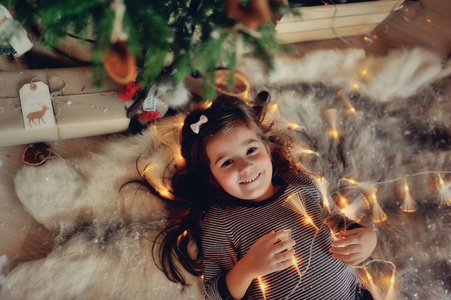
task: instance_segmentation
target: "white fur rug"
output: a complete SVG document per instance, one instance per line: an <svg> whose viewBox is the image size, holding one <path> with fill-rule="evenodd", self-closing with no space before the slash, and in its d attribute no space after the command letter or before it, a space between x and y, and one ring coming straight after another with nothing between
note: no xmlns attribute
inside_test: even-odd
<svg viewBox="0 0 451 300"><path fill-rule="evenodd" d="M298 127L292 133L297 142L296 152L305 168L325 176L334 199L339 202L343 196L348 200L347 212L354 210L362 223L375 229L379 238L377 249L364 266L372 278L369 282L377 299L448 299L451 294L451 206L440 204L450 200L451 162L451 61L443 62L433 53L420 49L397 49L383 57L369 57L361 50L352 50L312 52L301 58L277 58L275 71L269 78L255 61L244 58L241 69L250 78L255 91L268 90L278 108L268 108L266 121L275 121L277 126L284 130L295 122ZM145 171L155 183L161 181L164 169L171 159L177 135L170 132L181 120L170 116L139 136L129 137L117 135L62 142L52 145L61 158L52 159L39 167L23 167L15 174L11 173L20 163L5 160L11 148L0 149L4 163L0 167L0 174L7 183L15 177L15 190L24 208L38 221L57 235L53 251L44 258L23 263L12 269L2 280L0 299L202 299L200 281L189 277L193 285L183 291L179 285L169 282L153 263L151 255L152 238L164 219L165 213L158 199L131 186L119 193L119 188L126 180L139 177L136 167L137 157L139 173ZM404 212L405 182L418 208L416 212ZM17 201L12 187L5 184L0 189L2 202ZM389 289L393 273L394 287ZM356 180L351 182L341 178Z"/></svg>

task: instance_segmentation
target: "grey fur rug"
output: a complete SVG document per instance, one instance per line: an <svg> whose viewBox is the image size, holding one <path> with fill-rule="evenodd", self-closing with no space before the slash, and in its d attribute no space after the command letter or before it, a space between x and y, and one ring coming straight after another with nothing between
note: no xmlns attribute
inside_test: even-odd
<svg viewBox="0 0 451 300"><path fill-rule="evenodd" d="M362 223L375 229L378 234L378 245L374 253L359 270L368 281L377 299L448 299L451 294L451 206L442 204L451 201L451 121L451 62L443 62L433 53L420 49L398 49L383 57L369 57L361 50L350 50L313 52L301 58L277 58L275 71L268 78L257 63L250 59L242 59L241 69L251 80L254 91L268 90L273 97L265 120L274 123L284 131L295 122L298 127L289 131L296 140L295 153L305 169L325 177L333 198L340 202L342 196L348 200L347 211L353 210ZM0 295L2 299L201 299L202 292L198 279L188 278L194 284L183 291L179 285L170 283L154 265L150 254L151 240L166 215L157 198L131 187L119 193L119 188L124 181L139 176L135 167L137 156L139 173L150 169L148 180L163 186L162 175L172 156L177 137L173 130L180 116L165 119L141 135L132 137L120 136L101 137L56 143L53 148L62 158L52 159L39 168L22 167L15 177L15 191L23 206L35 219L57 235L55 248L45 258L22 263L5 275ZM414 212L404 212L405 182L418 209ZM4 178L9 170L6 161L0 169ZM4 197L14 197L6 188L1 190ZM394 287L390 288L393 273ZM3 156L9 149L1 149Z"/></svg>

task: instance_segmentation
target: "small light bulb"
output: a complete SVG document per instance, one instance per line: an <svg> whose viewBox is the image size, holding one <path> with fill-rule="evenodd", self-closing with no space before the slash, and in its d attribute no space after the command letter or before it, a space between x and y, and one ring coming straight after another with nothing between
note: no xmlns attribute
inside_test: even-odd
<svg viewBox="0 0 451 300"><path fill-rule="evenodd" d="M301 126L299 125L298 124L293 122L293 123L290 124L289 127L290 130L295 130Z"/></svg>

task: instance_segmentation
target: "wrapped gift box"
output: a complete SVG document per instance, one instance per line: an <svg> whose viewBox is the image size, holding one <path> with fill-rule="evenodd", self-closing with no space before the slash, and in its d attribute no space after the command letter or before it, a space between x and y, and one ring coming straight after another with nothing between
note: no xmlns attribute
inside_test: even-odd
<svg viewBox="0 0 451 300"><path fill-rule="evenodd" d="M283 16L276 26L277 36L282 42L291 43L306 41L330 39L340 37L354 36L367 34L373 30L390 15L393 11L399 9L404 0L378 0L376 1L370 1L354 3L305 7L297 8L300 12L300 16L296 16L291 14Z"/></svg>
<svg viewBox="0 0 451 300"><path fill-rule="evenodd" d="M126 112L123 101L118 98L118 92L124 87L108 80L104 83L100 90L93 86L92 70L89 66L79 68L69 68L38 70L29 70L18 72L0 72L0 80L1 84L0 91L0 147L40 142L46 142L120 132L128 128L129 120L126 116ZM32 82L41 81L48 85L52 103L56 126L41 128L27 131L24 126L24 119L21 109L21 104L19 96L19 91L24 85Z"/></svg>

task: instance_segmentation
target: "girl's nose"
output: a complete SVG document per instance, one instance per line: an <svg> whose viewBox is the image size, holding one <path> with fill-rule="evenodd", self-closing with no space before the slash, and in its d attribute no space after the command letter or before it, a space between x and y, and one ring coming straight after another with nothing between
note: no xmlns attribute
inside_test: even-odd
<svg viewBox="0 0 451 300"><path fill-rule="evenodd" d="M243 174L251 170L252 170L253 166L252 162L250 162L246 160L242 160L241 164L240 162L240 166L239 173L242 174Z"/></svg>

